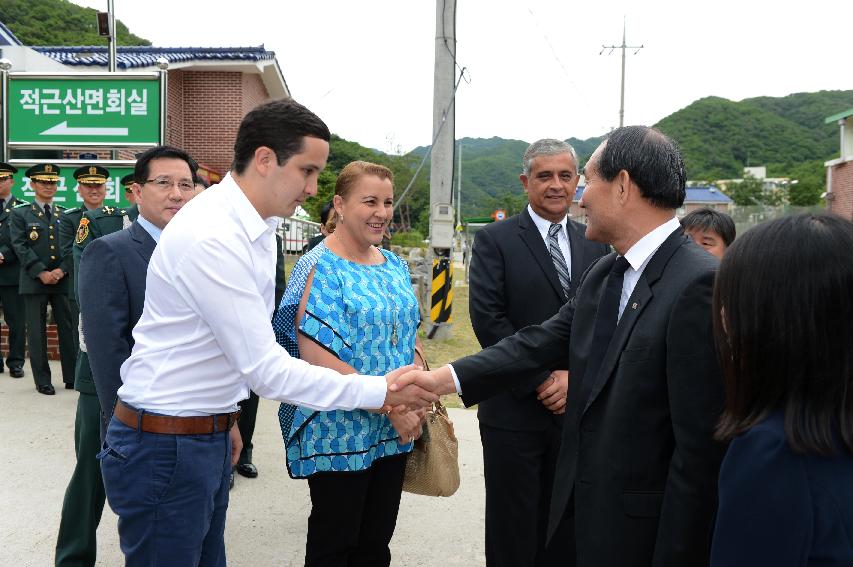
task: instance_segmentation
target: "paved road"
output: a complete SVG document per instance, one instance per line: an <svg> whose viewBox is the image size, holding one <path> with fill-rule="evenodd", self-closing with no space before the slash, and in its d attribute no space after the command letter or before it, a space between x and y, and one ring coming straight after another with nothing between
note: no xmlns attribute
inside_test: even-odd
<svg viewBox="0 0 853 567"><path fill-rule="evenodd" d="M52 565L62 499L74 462L73 423L78 393L60 388L54 397L36 393L27 365L25 379L11 379L7 373L0 375L0 437L3 449L0 461L0 566L41 567ZM261 399L253 454L261 475L256 479L238 478L232 493L225 539L230 566L296 566L302 564L307 519L310 508L307 483L289 479L284 466L280 431L277 422L277 403ZM391 545L394 566L483 566L484 500L481 450L474 411L450 409L460 443L460 464L463 485L452 498L431 498L404 493L395 535ZM116 518L107 507L99 531L98 565L114 567L122 564L116 529ZM61 385L61 374L57 363L51 362L55 385Z"/></svg>

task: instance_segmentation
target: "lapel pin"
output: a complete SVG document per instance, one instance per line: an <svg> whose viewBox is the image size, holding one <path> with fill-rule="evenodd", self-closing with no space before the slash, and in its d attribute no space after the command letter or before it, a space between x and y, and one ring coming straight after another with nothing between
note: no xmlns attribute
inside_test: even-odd
<svg viewBox="0 0 853 567"><path fill-rule="evenodd" d="M638 303L636 302L634 302L631 306L632 309L635 310L638 308Z"/></svg>

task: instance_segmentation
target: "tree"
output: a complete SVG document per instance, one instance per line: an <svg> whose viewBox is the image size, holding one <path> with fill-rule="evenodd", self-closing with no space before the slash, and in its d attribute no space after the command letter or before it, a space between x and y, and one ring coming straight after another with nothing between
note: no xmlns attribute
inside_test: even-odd
<svg viewBox="0 0 853 567"><path fill-rule="evenodd" d="M746 175L742 182L732 183L728 186L727 193L737 206L747 206L766 205L765 200L762 181L750 175Z"/></svg>

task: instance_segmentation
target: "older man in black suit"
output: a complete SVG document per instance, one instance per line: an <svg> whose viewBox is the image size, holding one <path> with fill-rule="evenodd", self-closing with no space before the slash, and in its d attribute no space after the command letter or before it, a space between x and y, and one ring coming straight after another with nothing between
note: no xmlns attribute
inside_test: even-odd
<svg viewBox="0 0 853 567"><path fill-rule="evenodd" d="M468 406L524 382L527 375L568 363L571 376L564 427L550 511L549 535L567 522L577 551L565 564L592 567L698 566L709 564L709 545L716 504L717 474L725 446L713 440L713 431L722 409L722 381L711 333L711 297L717 261L685 236L674 214L685 198L685 173L682 159L674 143L655 129L637 126L615 129L590 158L585 170L587 183L581 202L588 215L587 238L613 245L615 252L597 261L581 278L574 299L542 325L528 327L478 354L458 360L432 373L434 392L459 391Z"/></svg>
<svg viewBox="0 0 853 567"><path fill-rule="evenodd" d="M528 205L520 214L485 227L476 233L469 276L470 284L469 302L472 325L481 346L486 348L527 326L541 323L555 314L574 294L581 276L591 263L610 252L609 246L584 239L585 226L567 217L578 183L578 161L572 146L560 140L544 139L532 143L524 153L520 181L528 198ZM559 448L569 378L567 370L547 370L528 373L526 383L479 403L478 414L483 451L486 492L486 562L489 567L504 566L563 565L571 549L566 547L570 537L555 537L546 550L545 539L553 480Z"/></svg>

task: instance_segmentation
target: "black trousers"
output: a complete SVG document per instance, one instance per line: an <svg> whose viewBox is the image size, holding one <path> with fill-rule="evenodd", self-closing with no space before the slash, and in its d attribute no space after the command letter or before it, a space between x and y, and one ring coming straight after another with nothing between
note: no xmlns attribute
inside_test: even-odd
<svg viewBox="0 0 853 567"><path fill-rule="evenodd" d="M50 294L23 294L27 325L27 339L29 348L30 362L35 385L51 385L51 374L48 361L46 333L47 319L47 304L51 305L58 336L63 382L67 384L74 384L77 352L74 348L74 336L78 331L72 328L70 309L67 295L63 293L54 293Z"/></svg>
<svg viewBox="0 0 853 567"><path fill-rule="evenodd" d="M389 546L395 528L401 495L406 455L381 458L366 471L342 473L334 472L316 473L308 478L312 507L308 522L305 567L386 567L390 565L391 557Z"/></svg>
<svg viewBox="0 0 853 567"><path fill-rule="evenodd" d="M26 328L26 319L23 301L18 292L18 285L12 286L0 286L0 303L2 303L4 321L9 331L9 350L5 362L6 366L10 368L22 368L24 364L26 344L25 340ZM2 361L0 357L0 369L2 369Z"/></svg>
<svg viewBox="0 0 853 567"><path fill-rule="evenodd" d="M486 563L488 567L534 567L566 566L574 564L573 534L568 531L570 526L567 522L562 522L552 540L546 546L548 516L562 429L555 424L545 431L513 431L496 428L480 423L480 429L484 460L484 473L486 490L485 535Z"/></svg>
<svg viewBox="0 0 853 567"><path fill-rule="evenodd" d="M250 391L250 397L237 403L242 411L238 422L238 426L243 444L243 447L239 459L239 464L245 464L252 463L252 439L255 427L259 399L256 393Z"/></svg>

